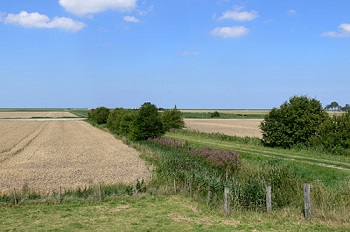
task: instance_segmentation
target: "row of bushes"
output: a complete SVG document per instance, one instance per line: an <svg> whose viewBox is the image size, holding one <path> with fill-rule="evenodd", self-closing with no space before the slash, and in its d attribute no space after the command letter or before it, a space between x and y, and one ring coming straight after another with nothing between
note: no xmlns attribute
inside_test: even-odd
<svg viewBox="0 0 350 232"><path fill-rule="evenodd" d="M350 141L350 111L340 116L330 116L324 109L318 100L309 98L305 96L293 96L289 101L284 103L278 108L273 108L268 115L265 116L264 120L261 124L261 129L263 133L263 137L262 141L266 146L275 147L291 148L296 146L309 147L315 147L324 149L333 153L349 155Z"/></svg>
<svg viewBox="0 0 350 232"><path fill-rule="evenodd" d="M98 124L106 124L107 126L113 133L124 136L131 140L136 141L145 140L149 138L154 138L162 136L167 131L171 129L180 129L184 127L184 122L181 115L181 111L177 110L176 106L171 110L165 110L164 112L160 113L155 105L149 102L145 102L138 110L118 108L111 110L105 107L101 107L91 110L88 116L88 120Z"/></svg>

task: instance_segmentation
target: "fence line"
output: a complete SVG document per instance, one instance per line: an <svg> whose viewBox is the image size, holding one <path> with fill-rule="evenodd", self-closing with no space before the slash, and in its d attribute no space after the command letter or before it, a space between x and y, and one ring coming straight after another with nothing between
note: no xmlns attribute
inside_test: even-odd
<svg viewBox="0 0 350 232"><path fill-rule="evenodd" d="M305 219L310 218L311 214L311 185L306 183L303 188L304 198L304 215ZM228 216L230 215L230 211L231 205L230 206L231 195L231 191L229 187L224 187L224 196L223 203L225 215ZM136 196L141 192L145 192L146 187L143 179L141 180L137 179L132 186L132 194ZM272 186L266 186L266 210L268 213L272 212ZM95 188L95 196L97 195L98 200L101 201L104 199L104 193L102 189L101 182ZM185 189L188 194L192 197L193 191L192 181L190 178L185 185ZM62 188L63 187L59 186L58 191L58 200L57 198L58 203L62 203L64 199L64 195L62 193ZM209 188L207 195L206 201L208 207L212 201L213 193ZM21 199L18 195L14 187L13 192L14 203L15 205L19 204L19 200ZM177 183L175 178L173 181L173 188L175 195L177 192Z"/></svg>

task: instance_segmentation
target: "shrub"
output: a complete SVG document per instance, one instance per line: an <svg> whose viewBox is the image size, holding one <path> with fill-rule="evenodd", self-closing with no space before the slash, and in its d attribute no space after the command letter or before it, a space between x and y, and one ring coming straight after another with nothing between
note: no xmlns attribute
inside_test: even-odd
<svg viewBox="0 0 350 232"><path fill-rule="evenodd" d="M92 109L88 114L88 120L89 120L98 124L103 124L107 123L107 121L110 111L108 108L102 106L95 109Z"/></svg>
<svg viewBox="0 0 350 232"><path fill-rule="evenodd" d="M210 113L210 118L220 118L220 113L217 111L212 112L214 113Z"/></svg>
<svg viewBox="0 0 350 232"><path fill-rule="evenodd" d="M305 96L294 96L279 107L281 109L273 108L270 113L265 116L263 121L260 126L263 133L263 137L262 141L265 146L289 148L295 145L309 146L311 139L316 133L321 124L329 117L322 107L321 103L315 99L311 99Z"/></svg>
<svg viewBox="0 0 350 232"><path fill-rule="evenodd" d="M167 131L169 131L171 129L182 129L185 125L184 121L182 117L182 112L178 110L177 110L176 106L171 110L165 110L162 115L162 120L164 125L164 129Z"/></svg>
<svg viewBox="0 0 350 232"><path fill-rule="evenodd" d="M320 127L317 134L314 139L314 145L320 146L333 153L350 155L350 110L348 112L340 116L334 116L331 118L329 117Z"/></svg>
<svg viewBox="0 0 350 232"><path fill-rule="evenodd" d="M137 114L133 120L130 121L131 125L128 129L129 131L128 135L129 139L137 141L142 140L146 140L149 138L154 138L159 137L165 133L163 123L157 107L153 104L147 102L142 105Z"/></svg>

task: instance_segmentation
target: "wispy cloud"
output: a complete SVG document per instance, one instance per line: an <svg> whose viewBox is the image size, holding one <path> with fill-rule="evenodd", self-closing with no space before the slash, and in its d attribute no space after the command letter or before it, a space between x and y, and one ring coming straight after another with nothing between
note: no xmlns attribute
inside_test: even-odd
<svg viewBox="0 0 350 232"><path fill-rule="evenodd" d="M200 53L196 51L186 50L184 52L183 50L180 54L184 56L195 56L200 55Z"/></svg>
<svg viewBox="0 0 350 232"><path fill-rule="evenodd" d="M291 9L287 11L287 14L290 16L298 14L297 13L295 10Z"/></svg>
<svg viewBox="0 0 350 232"><path fill-rule="evenodd" d="M240 11L244 8L240 7L236 7L236 9L229 11L224 12L222 16L218 18L220 19L218 20L230 19L236 21L249 21L254 20L257 16L258 18L258 13L255 11Z"/></svg>
<svg viewBox="0 0 350 232"><path fill-rule="evenodd" d="M69 31L78 31L82 29L86 26L84 23L74 20L70 18L62 17L57 17L50 19L47 15L41 14L37 12L29 13L25 11L22 11L18 14L8 14L1 18L2 23L17 25L28 28L56 28Z"/></svg>
<svg viewBox="0 0 350 232"><path fill-rule="evenodd" d="M133 16L125 16L123 17L124 21L129 22L135 23L139 23L141 21L139 19Z"/></svg>
<svg viewBox="0 0 350 232"><path fill-rule="evenodd" d="M110 9L123 11L127 11L135 8L136 6L137 0L59 0L59 4L67 11L79 16L87 16L103 12Z"/></svg>
<svg viewBox="0 0 350 232"><path fill-rule="evenodd" d="M350 24L345 23L341 24L340 24L338 28L340 29L337 31L333 31L325 32L321 34L322 36L331 37L343 38L344 37L350 37Z"/></svg>
<svg viewBox="0 0 350 232"><path fill-rule="evenodd" d="M224 38L228 38L241 37L246 35L249 33L249 29L243 26L234 26L232 27L218 27L211 31L211 34L215 36L223 37Z"/></svg>

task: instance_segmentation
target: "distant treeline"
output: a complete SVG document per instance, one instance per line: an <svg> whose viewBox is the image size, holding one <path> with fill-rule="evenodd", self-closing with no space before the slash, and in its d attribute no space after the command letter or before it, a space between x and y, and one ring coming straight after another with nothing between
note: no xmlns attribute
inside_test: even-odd
<svg viewBox="0 0 350 232"><path fill-rule="evenodd" d="M153 104L149 102L145 102L139 109L130 109L118 108L111 110L105 107L99 107L90 111L88 115L88 120L97 124L106 124L108 129L113 133L124 136L134 141L146 140L149 138L154 138L162 136L167 131L171 129L179 129L184 127L184 122L181 115L181 111L177 110L176 106L171 110L165 110L164 112L160 113L157 107Z"/></svg>

